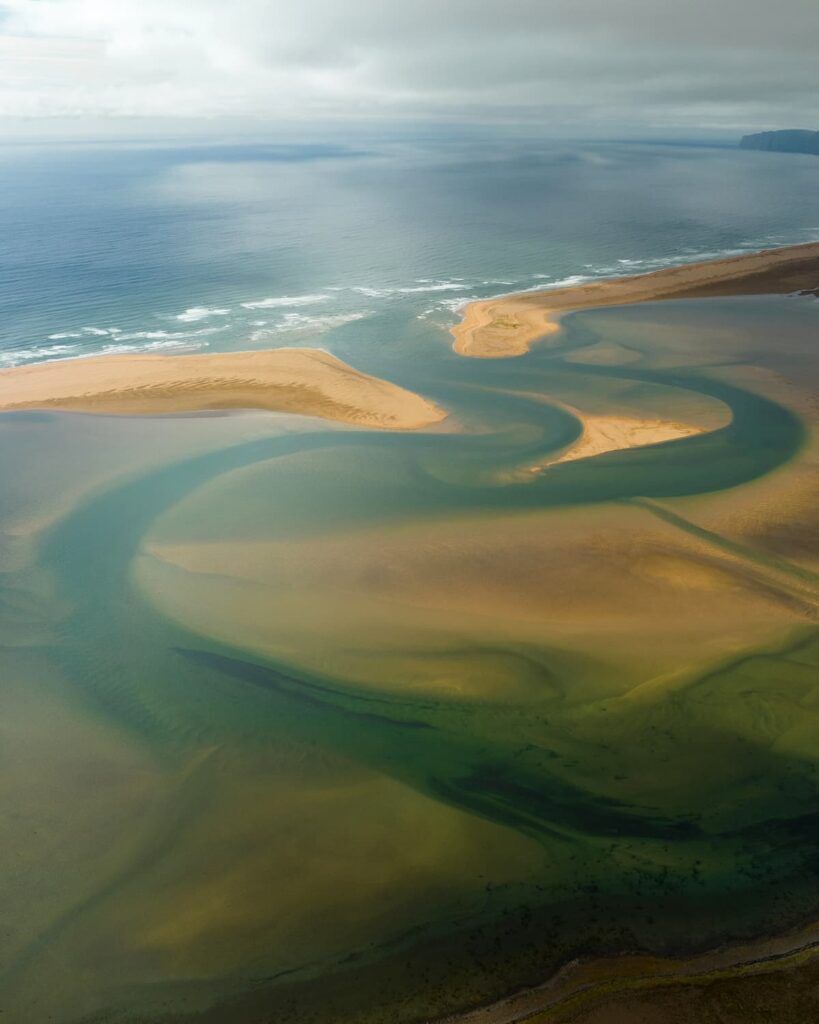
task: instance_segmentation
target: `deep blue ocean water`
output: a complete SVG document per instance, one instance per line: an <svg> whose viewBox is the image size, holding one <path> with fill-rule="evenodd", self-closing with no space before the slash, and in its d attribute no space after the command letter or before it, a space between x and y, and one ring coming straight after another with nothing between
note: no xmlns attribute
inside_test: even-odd
<svg viewBox="0 0 819 1024"><path fill-rule="evenodd" d="M3 146L0 150L0 366L104 352L213 350L317 344L349 357L356 347L397 345L420 331L447 343L446 328L467 299L597 276L644 271L670 263L819 238L819 180L816 162L802 156L656 144L538 142L470 139L337 144Z"/></svg>

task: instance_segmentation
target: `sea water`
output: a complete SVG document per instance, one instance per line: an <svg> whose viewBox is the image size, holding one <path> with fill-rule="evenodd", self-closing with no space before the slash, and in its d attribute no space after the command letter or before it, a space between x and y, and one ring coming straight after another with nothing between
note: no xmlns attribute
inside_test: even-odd
<svg viewBox="0 0 819 1024"><path fill-rule="evenodd" d="M263 141L216 145L131 143L0 146L0 365L115 352L199 352L316 344L356 361L373 350L396 349L423 335L444 346L458 310L469 299L651 269L775 245L802 242L819 236L819 203L813 163L798 155L749 153L727 148L607 142L587 143L436 135L421 139L364 137L341 143Z"/></svg>

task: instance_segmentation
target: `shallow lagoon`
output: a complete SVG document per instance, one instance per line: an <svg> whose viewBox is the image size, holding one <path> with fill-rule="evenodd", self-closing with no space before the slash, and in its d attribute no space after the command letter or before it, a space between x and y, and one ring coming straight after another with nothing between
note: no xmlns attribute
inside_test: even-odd
<svg viewBox="0 0 819 1024"><path fill-rule="evenodd" d="M815 566L799 555L798 540L815 530L807 490L816 459L804 427L811 384L803 359L815 336L816 306L806 300L751 300L675 303L573 315L557 343L514 361L461 360L427 333L408 359L392 349L359 366L426 393L451 409L451 421L437 433L387 435L259 414L133 420L21 413L0 418L4 481L3 617L5 869L4 1005L11 1021L129 1019L368 1021L429 1019L538 981L577 953L677 952L771 931L815 914L816 687ZM587 412L667 417L708 429L694 438L528 471L576 438L581 426L565 405Z"/></svg>

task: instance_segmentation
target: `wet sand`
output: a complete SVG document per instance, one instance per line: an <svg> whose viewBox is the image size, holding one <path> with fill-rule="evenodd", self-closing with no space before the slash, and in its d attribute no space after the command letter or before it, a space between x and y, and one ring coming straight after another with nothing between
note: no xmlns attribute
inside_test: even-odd
<svg viewBox="0 0 819 1024"><path fill-rule="evenodd" d="M125 415L152 415L210 410L257 409L307 415L378 429L409 430L428 426L444 420L446 412L425 398L389 382L361 373L324 351L312 349L280 349L267 351L188 355L114 355L50 362L0 371L0 411L39 409Z"/></svg>
<svg viewBox="0 0 819 1024"><path fill-rule="evenodd" d="M465 309L462 322L452 328L455 351L464 356L488 358L502 358L526 354L533 343L559 331L559 317L567 312L596 307L620 305L687 297L696 298L753 294L783 294L819 291L819 242L746 254L718 260L677 266L641 275L591 282L572 287L517 294L471 303Z"/></svg>

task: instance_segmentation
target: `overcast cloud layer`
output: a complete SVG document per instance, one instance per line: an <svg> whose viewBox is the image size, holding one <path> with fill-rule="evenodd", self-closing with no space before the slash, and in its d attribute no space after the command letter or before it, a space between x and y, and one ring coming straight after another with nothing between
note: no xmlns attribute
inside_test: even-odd
<svg viewBox="0 0 819 1024"><path fill-rule="evenodd" d="M403 0L87 0L0 0L0 117L25 119L244 118L267 120L335 118L450 119L461 121L542 121L557 132L727 133L776 126L819 127L819 0Z"/></svg>

